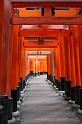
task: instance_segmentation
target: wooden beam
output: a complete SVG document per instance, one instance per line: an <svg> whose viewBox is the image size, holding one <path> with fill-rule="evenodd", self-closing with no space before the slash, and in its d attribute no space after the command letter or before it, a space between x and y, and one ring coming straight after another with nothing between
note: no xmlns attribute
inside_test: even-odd
<svg viewBox="0 0 82 124"><path fill-rule="evenodd" d="M24 40L28 40L26 41L32 40L36 40L37 42L37 37L24 37ZM45 37L44 40L57 40L57 37Z"/></svg>
<svg viewBox="0 0 82 124"><path fill-rule="evenodd" d="M53 48L57 47L58 43L57 40L53 42L44 42L44 43L40 45L39 46L37 42L32 42L24 41L24 47L27 48Z"/></svg>
<svg viewBox="0 0 82 124"><path fill-rule="evenodd" d="M41 50L42 47L46 49L46 48L50 49L48 48L53 48L53 49L58 47L56 46L30 46L26 45L28 46L24 46L24 48L40 48Z"/></svg>
<svg viewBox="0 0 82 124"><path fill-rule="evenodd" d="M74 25L79 24L81 25L82 23L82 17L81 16L77 17L51 17L53 16L49 17L16 17L14 16L12 20L12 24L15 25L35 25L39 24L37 25L42 24L46 24L51 25L49 24L56 25L65 25L63 24L69 25L74 24L72 25L76 24Z"/></svg>
<svg viewBox="0 0 82 124"><path fill-rule="evenodd" d="M44 6L49 7L82 7L82 0L20 0L22 1L18 0L11 0L12 6L15 7L25 7L29 6L33 7L37 6L35 7L46 7Z"/></svg>
<svg viewBox="0 0 82 124"><path fill-rule="evenodd" d="M55 49L57 47L53 48L37 48L39 47L35 48L31 48L33 47L29 48L25 47L25 51L51 51Z"/></svg>
<svg viewBox="0 0 82 124"><path fill-rule="evenodd" d="M42 29L24 29L20 31L20 36L25 37L33 36L31 37L35 36L33 37L45 37L52 38L53 37L54 38L55 37L69 35L70 34L69 30L63 30L59 29L61 30L57 29L59 30L55 29L50 29L46 30Z"/></svg>

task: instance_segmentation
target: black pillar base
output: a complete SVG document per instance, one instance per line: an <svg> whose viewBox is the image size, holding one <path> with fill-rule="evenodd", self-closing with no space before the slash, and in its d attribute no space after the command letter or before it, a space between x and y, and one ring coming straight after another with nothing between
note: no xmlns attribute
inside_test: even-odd
<svg viewBox="0 0 82 124"><path fill-rule="evenodd" d="M61 84L60 80L55 79L55 84L59 91L61 90Z"/></svg>
<svg viewBox="0 0 82 124"><path fill-rule="evenodd" d="M20 97L21 89L20 91L20 86L17 86L17 101L19 101Z"/></svg>
<svg viewBox="0 0 82 124"><path fill-rule="evenodd" d="M13 106L13 100L14 99L10 98L8 100L8 120L11 120L12 118Z"/></svg>
<svg viewBox="0 0 82 124"><path fill-rule="evenodd" d="M25 80L23 80L23 90L25 88L26 84Z"/></svg>
<svg viewBox="0 0 82 124"><path fill-rule="evenodd" d="M79 106L80 102L80 86L75 86L75 104L78 104Z"/></svg>
<svg viewBox="0 0 82 124"><path fill-rule="evenodd" d="M49 78L49 79L54 85L53 77L50 73Z"/></svg>
<svg viewBox="0 0 82 124"><path fill-rule="evenodd" d="M49 75L47 73L47 78L49 81Z"/></svg>
<svg viewBox="0 0 82 124"><path fill-rule="evenodd" d="M47 75L49 73L45 72L39 72L40 75Z"/></svg>
<svg viewBox="0 0 82 124"><path fill-rule="evenodd" d="M61 91L61 81L59 79L57 83L58 83L58 90Z"/></svg>
<svg viewBox="0 0 82 124"><path fill-rule="evenodd" d="M70 80L66 80L65 83L65 94L67 97L71 97L71 81Z"/></svg>
<svg viewBox="0 0 82 124"><path fill-rule="evenodd" d="M80 88L80 110L82 110L82 88Z"/></svg>
<svg viewBox="0 0 82 124"><path fill-rule="evenodd" d="M23 91L24 87L25 89L26 84L25 80L22 80L22 78L20 78L19 85L21 91Z"/></svg>
<svg viewBox="0 0 82 124"><path fill-rule="evenodd" d="M53 81L53 85L56 85L55 81L55 77L56 76L52 77Z"/></svg>
<svg viewBox="0 0 82 124"><path fill-rule="evenodd" d="M45 75L47 75L47 72L44 72Z"/></svg>
<svg viewBox="0 0 82 124"><path fill-rule="evenodd" d="M22 92L23 90L23 81L21 76L19 83L20 89Z"/></svg>
<svg viewBox="0 0 82 124"><path fill-rule="evenodd" d="M37 73L35 73L35 76L37 76Z"/></svg>
<svg viewBox="0 0 82 124"><path fill-rule="evenodd" d="M3 118L3 124L8 124L8 96L6 95L2 95L1 98L1 104L3 107L3 116L4 120Z"/></svg>
<svg viewBox="0 0 82 124"><path fill-rule="evenodd" d="M40 75L43 75L43 72L39 72Z"/></svg>
<svg viewBox="0 0 82 124"><path fill-rule="evenodd" d="M75 87L71 87L71 100L74 101L75 101Z"/></svg>
<svg viewBox="0 0 82 124"><path fill-rule="evenodd" d="M3 110L3 106L0 105L0 124L4 124L3 119L4 121Z"/></svg>
<svg viewBox="0 0 82 124"><path fill-rule="evenodd" d="M17 90L15 89L11 91L11 96L13 99L13 112L16 112L17 110Z"/></svg>
<svg viewBox="0 0 82 124"><path fill-rule="evenodd" d="M58 89L58 81L59 80L55 79L55 84Z"/></svg>
<svg viewBox="0 0 82 124"><path fill-rule="evenodd" d="M65 77L60 77L60 87L61 91L64 91L65 89Z"/></svg>
<svg viewBox="0 0 82 124"><path fill-rule="evenodd" d="M30 76L34 76L34 75L33 71L30 71Z"/></svg>

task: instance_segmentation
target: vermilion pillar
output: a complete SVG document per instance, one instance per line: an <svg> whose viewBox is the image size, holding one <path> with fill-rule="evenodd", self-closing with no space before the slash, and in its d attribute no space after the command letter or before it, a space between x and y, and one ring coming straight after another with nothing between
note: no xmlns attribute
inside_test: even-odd
<svg viewBox="0 0 82 124"><path fill-rule="evenodd" d="M12 76L11 76L13 68L12 65L12 58L13 46L13 42L12 38L13 30L12 32L13 28L12 29L13 26L11 24L10 29L10 34L9 39L9 43L8 56L8 60L7 73L7 79L6 92L10 97L11 93L12 85L11 87Z"/></svg>
<svg viewBox="0 0 82 124"><path fill-rule="evenodd" d="M73 48L74 52L74 56L75 68L75 74L76 80L75 84L76 86L80 86L81 85L80 74L80 67L79 56L79 52L78 39L77 26L76 25L72 25L71 27L72 35Z"/></svg>
<svg viewBox="0 0 82 124"><path fill-rule="evenodd" d="M54 57L54 65L55 75L55 79L57 79L57 56L56 49L54 49L54 54L55 52Z"/></svg>
<svg viewBox="0 0 82 124"><path fill-rule="evenodd" d="M9 43L10 42L9 38L10 28L9 30L10 26L10 19L9 10L10 8L9 7L10 5L9 0L1 0L0 3L0 94L5 94L6 93L7 79L7 74L9 70L8 69L8 57Z"/></svg>
<svg viewBox="0 0 82 124"><path fill-rule="evenodd" d="M65 77L65 60L64 47L64 41L63 37L59 37L58 49L59 53L60 61L60 77Z"/></svg>
<svg viewBox="0 0 82 124"><path fill-rule="evenodd" d="M28 75L30 72L30 60L28 56L28 64L27 62L28 66L27 64L28 67L27 70L28 68L27 73Z"/></svg>
<svg viewBox="0 0 82 124"><path fill-rule="evenodd" d="M64 37L64 48L65 62L65 76L66 80L71 80L71 70L70 57L70 46L69 41L70 43L69 39L70 40L68 36L66 37Z"/></svg>
<svg viewBox="0 0 82 124"><path fill-rule="evenodd" d="M37 69L37 73L40 72L40 62L37 54L36 58L37 56L36 60L37 58L37 67L36 65Z"/></svg>
<svg viewBox="0 0 82 124"><path fill-rule="evenodd" d="M20 64L20 69L21 67L20 72L20 78L21 76L23 80L24 79L26 74L26 57L24 45L24 38L22 38L21 43L21 51Z"/></svg>
<svg viewBox="0 0 82 124"><path fill-rule="evenodd" d="M74 55L73 42L72 34L70 34L69 38L69 42L70 54L70 58L71 70L71 85L74 86L76 85L76 81L75 68L75 64Z"/></svg>
<svg viewBox="0 0 82 124"><path fill-rule="evenodd" d="M78 40L79 52L79 59L80 61L79 60L80 66L80 70L81 82L81 88L82 86L82 25L78 25L77 28Z"/></svg>
<svg viewBox="0 0 82 124"><path fill-rule="evenodd" d="M23 79L25 79L26 69L26 65L25 56L26 58L25 53L25 47L23 50L23 66L22 64L23 72Z"/></svg>
<svg viewBox="0 0 82 124"><path fill-rule="evenodd" d="M51 66L51 55L49 53L47 56L47 67L48 75L50 75L52 71Z"/></svg>
<svg viewBox="0 0 82 124"><path fill-rule="evenodd" d="M12 68L10 69L12 69L10 77L11 77L11 83L12 81L11 85L11 89L17 88L15 87L18 85L19 77L20 77L19 74L19 48L18 47L20 42L19 41L19 34L18 36L20 27L15 25L14 27L13 25L13 28L12 33L13 31L12 38L13 42L12 55Z"/></svg>
<svg viewBox="0 0 82 124"><path fill-rule="evenodd" d="M55 75L56 77L55 76L56 80L60 80L60 61L59 50L58 45L56 49L55 48L54 61L55 73Z"/></svg>
<svg viewBox="0 0 82 124"><path fill-rule="evenodd" d="M26 49L24 47L25 51L25 78L27 76L28 70L28 55L26 53Z"/></svg>

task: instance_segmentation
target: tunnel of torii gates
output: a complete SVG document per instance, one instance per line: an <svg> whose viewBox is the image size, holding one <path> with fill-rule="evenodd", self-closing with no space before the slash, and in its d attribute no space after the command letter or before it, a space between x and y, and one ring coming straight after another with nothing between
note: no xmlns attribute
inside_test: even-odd
<svg viewBox="0 0 82 124"><path fill-rule="evenodd" d="M0 94L6 94L10 96L11 94L11 90L16 88L18 85L21 77L23 81L29 74L30 76L30 72L37 73L46 72L47 74L47 78L51 80L54 84L60 82L62 78L67 81L71 81L71 87L75 87L77 86L82 87L82 8L82 2L78 0L73 2L60 0L62 1L61 2L57 2L57 0L49 0L51 1L43 0L30 0L0 0ZM54 7L62 8L66 7L70 9L63 9L57 10L59 9L54 9ZM38 64L35 68L34 64ZM30 11L29 7L33 7L31 9ZM32 9L34 7L36 9ZM37 62L34 61L39 61Z"/></svg>

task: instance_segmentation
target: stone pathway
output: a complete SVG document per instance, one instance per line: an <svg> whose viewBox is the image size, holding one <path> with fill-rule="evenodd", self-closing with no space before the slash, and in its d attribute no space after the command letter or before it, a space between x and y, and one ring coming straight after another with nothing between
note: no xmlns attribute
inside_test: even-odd
<svg viewBox="0 0 82 124"><path fill-rule="evenodd" d="M39 76L35 77L32 79L30 81L28 85L28 86L27 90L25 94L24 101L21 108L22 115L21 120L21 124L81 124L81 120L77 117L76 113L73 111L72 110L70 106L67 101L65 101L63 97L59 96L58 93L57 94L54 88L53 88L51 84L47 83L46 78L46 77L44 74L43 76Z"/></svg>

